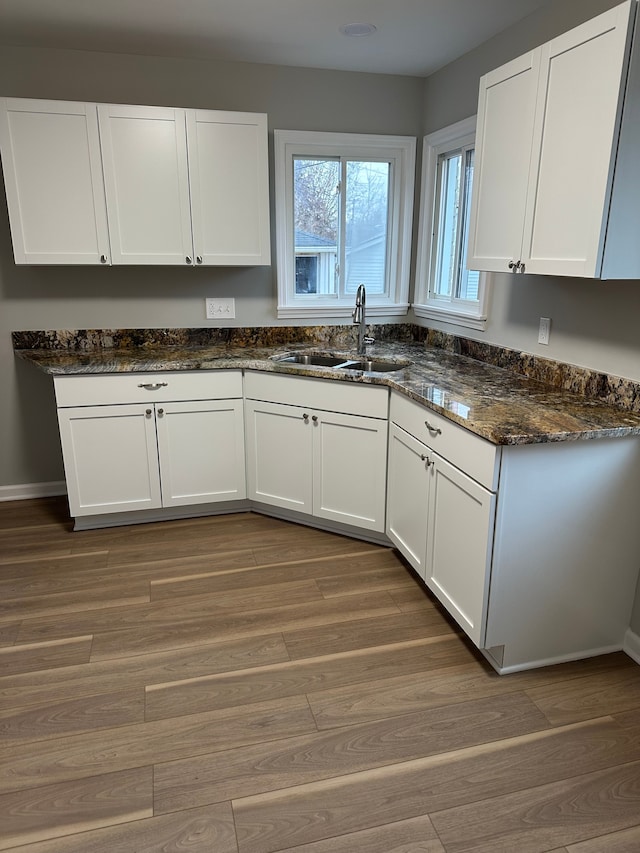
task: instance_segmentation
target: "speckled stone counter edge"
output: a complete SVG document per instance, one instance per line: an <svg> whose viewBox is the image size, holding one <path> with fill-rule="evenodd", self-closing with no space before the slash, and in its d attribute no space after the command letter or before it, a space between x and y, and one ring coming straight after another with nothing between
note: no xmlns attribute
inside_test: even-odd
<svg viewBox="0 0 640 853"><path fill-rule="evenodd" d="M354 325L343 326L296 326L163 329L125 329L18 331L12 333L13 349L18 350L39 349L88 353L99 350L156 347L193 347L220 344L237 347L292 345L306 344L350 350L356 342ZM572 392L589 399L640 414L640 382L540 357L535 355L410 324L383 324L368 327L368 331L379 342L417 342L508 370L513 373L541 382L552 388Z"/></svg>

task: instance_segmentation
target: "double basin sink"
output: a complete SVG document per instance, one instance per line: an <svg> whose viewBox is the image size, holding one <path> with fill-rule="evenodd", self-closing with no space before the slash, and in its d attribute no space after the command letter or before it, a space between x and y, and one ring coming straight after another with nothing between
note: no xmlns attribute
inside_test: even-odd
<svg viewBox="0 0 640 853"><path fill-rule="evenodd" d="M410 365L410 361L402 360L377 360L364 357L353 359L343 356L333 356L320 353L288 353L274 357L275 362L291 365L306 366L316 366L334 369L359 371L377 373L383 373L402 370Z"/></svg>

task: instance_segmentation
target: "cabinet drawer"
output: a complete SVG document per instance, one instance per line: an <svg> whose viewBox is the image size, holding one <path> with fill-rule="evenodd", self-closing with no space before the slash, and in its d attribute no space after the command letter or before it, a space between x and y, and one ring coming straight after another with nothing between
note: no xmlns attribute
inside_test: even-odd
<svg viewBox="0 0 640 853"><path fill-rule="evenodd" d="M403 429L431 448L475 480L491 490L497 490L499 448L493 444L408 398L392 392L390 408L390 419Z"/></svg>
<svg viewBox="0 0 640 853"><path fill-rule="evenodd" d="M245 394L246 398L285 404L385 419L388 417L388 391L386 387L334 380L325 380L287 375L247 372L245 376Z"/></svg>
<svg viewBox="0 0 640 853"><path fill-rule="evenodd" d="M54 379L57 407L138 403L212 399L242 398L242 378L240 370L202 371L154 373L137 373L98 375L58 376Z"/></svg>

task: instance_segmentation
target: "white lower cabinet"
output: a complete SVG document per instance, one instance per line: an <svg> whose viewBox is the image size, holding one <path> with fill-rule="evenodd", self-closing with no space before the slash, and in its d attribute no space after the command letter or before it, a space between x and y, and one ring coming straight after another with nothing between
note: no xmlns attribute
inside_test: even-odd
<svg viewBox="0 0 640 853"><path fill-rule="evenodd" d="M245 377L248 480L248 497L253 500L336 522L374 531L385 532L386 449L387 443L387 389L280 375L249 374Z"/></svg>
<svg viewBox="0 0 640 853"><path fill-rule="evenodd" d="M244 499L246 495L245 478L242 385L240 371L216 371L219 375L156 374L152 375L57 377L55 381L61 438L71 514L75 517ZM235 398L206 399L233 393L240 395ZM83 400L91 405L69 405ZM192 396L204 399L181 399ZM137 397L141 402L128 402Z"/></svg>
<svg viewBox="0 0 640 853"><path fill-rule="evenodd" d="M495 511L495 494L472 479L396 424L390 425L387 506L387 534L424 581L477 645L483 645L486 620Z"/></svg>
<svg viewBox="0 0 640 853"><path fill-rule="evenodd" d="M637 582L640 535L636 512L640 501L640 442L634 437L498 447L398 394L391 394L387 512L387 535L446 609L501 673L619 650L624 644Z"/></svg>

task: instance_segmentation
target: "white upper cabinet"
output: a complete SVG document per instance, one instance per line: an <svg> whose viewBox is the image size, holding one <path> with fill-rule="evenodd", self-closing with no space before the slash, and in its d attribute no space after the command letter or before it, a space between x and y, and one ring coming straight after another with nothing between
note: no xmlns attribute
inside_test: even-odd
<svg viewBox="0 0 640 853"><path fill-rule="evenodd" d="M193 257L185 121L184 110L142 106L98 105L98 113L113 264L191 264Z"/></svg>
<svg viewBox="0 0 640 853"><path fill-rule="evenodd" d="M478 269L589 277L601 277L606 246L609 205L625 176L616 167L616 156L625 94L631 39L636 10L636 0L629 0L546 44L535 51L482 78L480 85L478 145L468 264ZM638 277L638 267L627 270L625 277ZM525 168L529 168L525 185L523 179Z"/></svg>
<svg viewBox="0 0 640 853"><path fill-rule="evenodd" d="M263 114L194 110L148 106L104 105L7 99L0 103L0 137L16 263L101 263L143 265L266 265L270 263L267 117Z"/></svg>
<svg viewBox="0 0 640 853"><path fill-rule="evenodd" d="M110 255L96 106L91 104L6 98L0 100L0 141L14 254L16 264L108 264Z"/></svg>
<svg viewBox="0 0 640 853"><path fill-rule="evenodd" d="M510 269L509 265L521 258L524 220L526 203L540 54L535 50L484 76L481 83L476 134L476 156L474 174L468 256L468 268L487 271Z"/></svg>
<svg viewBox="0 0 640 853"><path fill-rule="evenodd" d="M193 110L186 113L194 247L197 263L227 265L270 265L269 189L268 184L267 117L263 114Z"/></svg>

